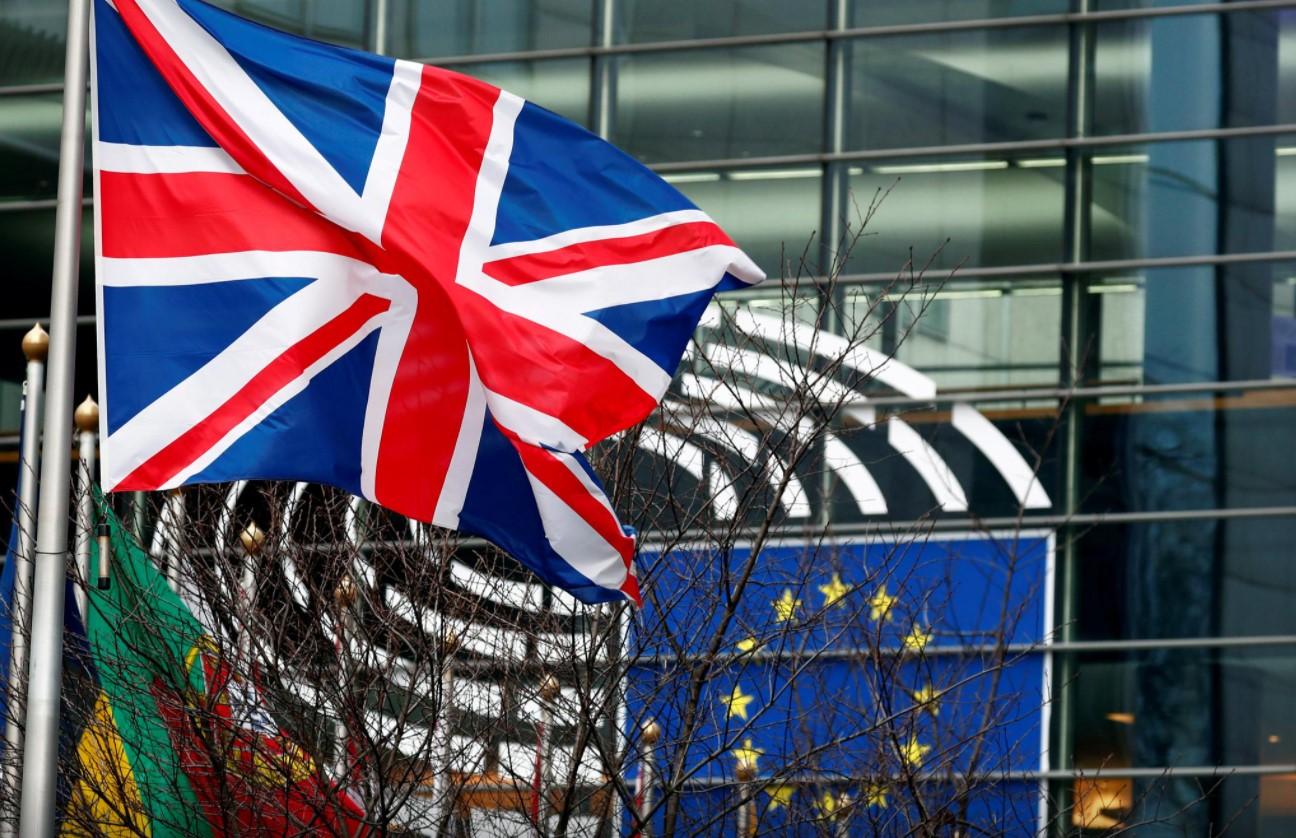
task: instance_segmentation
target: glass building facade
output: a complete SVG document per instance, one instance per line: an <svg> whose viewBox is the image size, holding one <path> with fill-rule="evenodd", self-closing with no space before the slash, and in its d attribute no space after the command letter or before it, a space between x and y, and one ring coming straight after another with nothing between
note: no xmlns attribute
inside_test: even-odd
<svg viewBox="0 0 1296 838"><path fill-rule="evenodd" d="M835 257L843 261L834 308L848 328L851 312L897 307L874 341L992 419L1004 433L1038 455L1051 507L1032 511L1030 524L1057 529L1056 665L1050 773L1058 834L1156 820L1138 834L1205 835L1227 822L1237 835L1278 835L1296 831L1296 347L1296 2L1189 3L1172 0L455 0L228 0L234 11L312 37L451 67L516 92L601 134L656 169L716 218L770 274L814 279ZM65 11L59 0L9 0L0 6L0 247L5 294L0 324L14 347L1 362L0 427L17 428L18 336L48 309ZM78 389L93 389L91 264L87 224ZM972 511L1010 521L1014 509L971 476ZM912 265L927 271L917 297L889 300L895 279ZM930 498L893 498L891 515L914 520L930 507ZM855 246L843 247L877 195L885 195ZM918 415L942 404L896 401ZM911 331L915 299L925 311Z"/></svg>

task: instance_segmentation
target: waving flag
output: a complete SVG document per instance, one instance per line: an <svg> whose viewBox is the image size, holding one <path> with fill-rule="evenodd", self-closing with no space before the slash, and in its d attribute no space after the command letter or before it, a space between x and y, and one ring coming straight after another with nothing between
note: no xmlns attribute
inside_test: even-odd
<svg viewBox="0 0 1296 838"><path fill-rule="evenodd" d="M89 708L75 735L76 767L65 773L72 783L61 835L221 836L226 835L369 835L360 805L324 775L310 756L276 725L254 685L233 672L220 650L231 648L215 638L213 629L176 593L104 503L100 510L111 526L113 572L109 589L89 588L86 625L69 624L67 635L78 646L81 678L84 695L72 705Z"/></svg>
<svg viewBox="0 0 1296 838"><path fill-rule="evenodd" d="M103 480L108 490L150 490L237 478L300 479L339 486L418 520L480 534L499 544L546 579L590 602L638 596L631 561L633 548L581 451L648 415L665 391L698 317L715 290L760 281L762 273L702 211L634 160L582 129L516 96L455 73L307 41L260 26L194 0L95 0L94 88Z"/></svg>

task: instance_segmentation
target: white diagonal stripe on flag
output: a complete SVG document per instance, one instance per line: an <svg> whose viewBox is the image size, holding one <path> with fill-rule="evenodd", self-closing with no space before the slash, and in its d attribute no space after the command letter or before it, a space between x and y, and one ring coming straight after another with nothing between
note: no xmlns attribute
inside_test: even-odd
<svg viewBox="0 0 1296 838"><path fill-rule="evenodd" d="M571 229L542 238L533 240L492 245L487 252L487 261L491 261L558 250L575 244L640 235L687 223L713 223L711 218L700 210L679 210L651 216L622 224L595 226Z"/></svg>
<svg viewBox="0 0 1296 838"><path fill-rule="evenodd" d="M104 463L104 483L110 488L194 426L205 419L237 393L256 375L285 351L345 311L363 292L391 298L393 289L383 274L372 277L353 277L352 281L332 283L318 282L309 285L274 307L220 353L187 378L132 417L108 437L114 457Z"/></svg>

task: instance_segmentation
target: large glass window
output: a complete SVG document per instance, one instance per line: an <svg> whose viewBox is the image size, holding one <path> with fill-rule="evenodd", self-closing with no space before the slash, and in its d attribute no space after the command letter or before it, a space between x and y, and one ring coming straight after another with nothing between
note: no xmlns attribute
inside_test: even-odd
<svg viewBox="0 0 1296 838"><path fill-rule="evenodd" d="M590 63L586 58L495 62L467 65L457 69L524 98L580 124L588 126L590 85L589 72Z"/></svg>
<svg viewBox="0 0 1296 838"><path fill-rule="evenodd" d="M1287 136L1158 143L1097 149L1090 153L1093 171L1093 192L1091 206L1092 258L1098 260L1201 255L1296 249L1296 138Z"/></svg>
<svg viewBox="0 0 1296 838"><path fill-rule="evenodd" d="M827 4L822 0L711 0L701 3L690 0L617 0L617 40L633 43L793 32L823 29L827 23Z"/></svg>
<svg viewBox="0 0 1296 838"><path fill-rule="evenodd" d="M876 203L876 208L848 262L851 272L886 273L926 267L936 270L978 266L1055 263L1063 256L1063 166L1055 165L1061 158L1034 156L1020 159L992 158L928 158L875 162L850 167L850 202L846 219L856 228Z"/></svg>
<svg viewBox="0 0 1296 838"><path fill-rule="evenodd" d="M1098 526L1079 535L1075 544L1078 558L1078 635L1087 640L1218 636L1296 635L1296 610L1290 607L1296 592L1296 562L1290 561L1290 546L1296 538L1296 518L1265 518L1255 519L1174 521Z"/></svg>
<svg viewBox="0 0 1296 838"><path fill-rule="evenodd" d="M617 105L613 139L618 145L647 162L751 157L820 151L823 137L824 47L820 43L626 55L617 60Z"/></svg>
<svg viewBox="0 0 1296 838"><path fill-rule="evenodd" d="M65 48L65 36L67 4L45 0L6 0L0 7L0 85L30 84L62 81Z"/></svg>
<svg viewBox="0 0 1296 838"><path fill-rule="evenodd" d="M852 42L851 49L849 143L856 148L877 148L1008 141L1064 137L1067 127L1067 29L1061 26L960 31L918 36L867 38Z"/></svg>
<svg viewBox="0 0 1296 838"><path fill-rule="evenodd" d="M1296 44L1291 16L1277 10L1206 15L1173 16L1115 21L1096 25L1095 72L1093 115L1095 133L1135 133L1291 122L1296 110L1292 88L1296 87Z"/></svg>
<svg viewBox="0 0 1296 838"><path fill-rule="evenodd" d="M668 175L666 179L712 216L770 277L814 274L813 268L802 264L801 255L810 247L811 266L816 262L812 244L819 221L822 175L820 167L762 168L713 172L696 172Z"/></svg>
<svg viewBox="0 0 1296 838"><path fill-rule="evenodd" d="M1089 282L1088 296L1097 302L1095 329L1101 334L1086 345L1084 362L1100 382L1112 384L1161 384L1225 380L1250 380L1274 378L1296 378L1296 264L1251 262L1117 272Z"/></svg>
<svg viewBox="0 0 1296 838"><path fill-rule="evenodd" d="M12 198L45 198L54 196L57 184L59 135L62 116L62 95L56 94L0 96L0 200Z"/></svg>
<svg viewBox="0 0 1296 838"><path fill-rule="evenodd" d="M457 55L497 53L588 46L592 36L592 0L442 0L435 2L420 0L391 0L388 13L388 44L391 54L420 58Z"/></svg>
<svg viewBox="0 0 1296 838"><path fill-rule="evenodd" d="M1290 646L1244 649L1190 649L1113 652L1077 655L1074 679L1075 764L1087 769L1134 767L1291 764L1296 761L1296 717L1289 711L1296 699L1296 659ZM1189 831L1181 834L1203 835L1207 832Z"/></svg>
<svg viewBox="0 0 1296 838"><path fill-rule="evenodd" d="M864 324L870 347L886 352L931 377L942 392L1042 385L1055 387L1058 380L1062 283L1057 277L1037 280L945 281L933 278L916 288L905 282L883 285L849 286L843 289L845 330L852 335L857 324Z"/></svg>
<svg viewBox="0 0 1296 838"><path fill-rule="evenodd" d="M1296 774L1280 773L1251 776L1236 774L1221 776L1165 776L1136 780L1091 773L1073 782L1074 805L1067 817L1070 826L1087 831L1061 833L1068 835L1160 834L1177 836L1208 835L1220 824L1228 823L1227 834L1250 836L1288 835L1296 832L1296 809L1293 805L1293 793L1296 789Z"/></svg>
<svg viewBox="0 0 1296 838"><path fill-rule="evenodd" d="M276 28L333 43L360 48L370 48L369 37L372 21L371 3L366 0L245 0L217 0L216 4L229 9L242 16L265 23Z"/></svg>
<svg viewBox="0 0 1296 838"><path fill-rule="evenodd" d="M1011 16L1064 13L1070 10L1068 0L851 0L851 25L858 27L957 20L971 20Z"/></svg>
<svg viewBox="0 0 1296 838"><path fill-rule="evenodd" d="M1088 404L1084 410L1083 508L1088 511L1160 511L1296 505L1296 446L1289 444L1296 421L1296 390L1254 391L1232 394L1133 398L1117 404Z"/></svg>

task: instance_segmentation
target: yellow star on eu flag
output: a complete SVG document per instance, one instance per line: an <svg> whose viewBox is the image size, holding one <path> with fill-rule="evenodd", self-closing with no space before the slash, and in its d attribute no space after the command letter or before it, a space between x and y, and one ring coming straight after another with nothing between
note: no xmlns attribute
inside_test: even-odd
<svg viewBox="0 0 1296 838"><path fill-rule="evenodd" d="M884 620L889 622L892 618L892 610L898 598L890 595L884 585L871 596L868 602L870 606L870 619L874 621Z"/></svg>
<svg viewBox="0 0 1296 838"><path fill-rule="evenodd" d="M834 573L831 578L828 584L819 586L819 591L823 594L825 607L830 607L834 605L841 604L841 600L851 591L851 586L844 583L841 578L840 574Z"/></svg>
<svg viewBox="0 0 1296 838"><path fill-rule="evenodd" d="M759 756L763 755L763 750L757 749L753 747L752 739L748 738L744 740L743 746L732 750L732 753L738 765L743 766L749 766L754 772L757 768Z"/></svg>
<svg viewBox="0 0 1296 838"><path fill-rule="evenodd" d="M917 706L934 717L939 716L939 700L941 696L941 692L935 689L929 683L918 689L910 691L910 695Z"/></svg>
<svg viewBox="0 0 1296 838"><path fill-rule="evenodd" d="M790 622L795 620L797 611L802 607L802 600L795 598L790 589L785 589L779 599L772 602L775 612L777 622Z"/></svg>
<svg viewBox="0 0 1296 838"><path fill-rule="evenodd" d="M915 623L908 634L902 639L903 646L907 651L918 652L922 652L930 642L932 638L932 632L929 630L924 630L919 624Z"/></svg>
<svg viewBox="0 0 1296 838"><path fill-rule="evenodd" d="M932 746L921 743L915 738L911 738L904 745L900 746L900 756L904 764L908 767L914 769L920 768L927 754L932 750Z"/></svg>
<svg viewBox="0 0 1296 838"><path fill-rule="evenodd" d="M849 806L851 802L850 796L844 792L838 795L834 795L830 792L826 791L816 804L823 818L834 819L839 816L841 810Z"/></svg>
<svg viewBox="0 0 1296 838"><path fill-rule="evenodd" d="M754 637L748 637L735 644L737 649L745 654L753 651L761 645L759 641Z"/></svg>
<svg viewBox="0 0 1296 838"><path fill-rule="evenodd" d="M888 800L886 786L880 783L868 783L863 788L862 792L864 801L868 807L884 809L888 807Z"/></svg>
<svg viewBox="0 0 1296 838"><path fill-rule="evenodd" d="M770 811L781 807L786 808L790 807L792 798L795 792L796 787L792 785L775 785L767 788L766 790L770 798L766 808Z"/></svg>
<svg viewBox="0 0 1296 838"><path fill-rule="evenodd" d="M748 719L747 706L756 698L751 695L744 694L739 685L735 685L729 695L720 697L720 701L726 706L727 718L739 717L745 720Z"/></svg>

